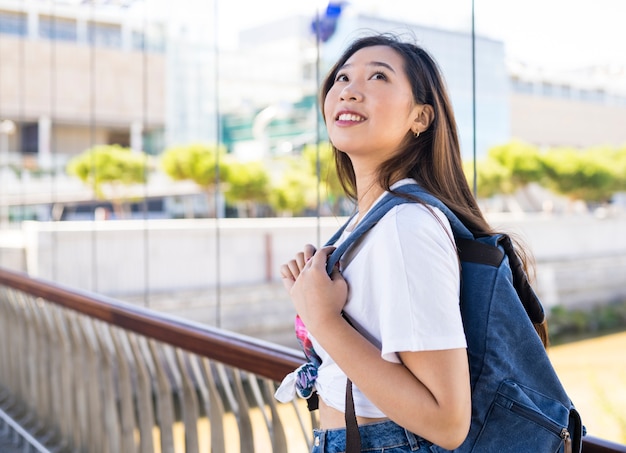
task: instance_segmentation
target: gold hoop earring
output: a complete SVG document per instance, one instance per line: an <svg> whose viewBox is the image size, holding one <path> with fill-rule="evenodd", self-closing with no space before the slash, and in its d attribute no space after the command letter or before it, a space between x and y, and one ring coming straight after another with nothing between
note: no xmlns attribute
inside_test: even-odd
<svg viewBox="0 0 626 453"><path fill-rule="evenodd" d="M420 132L418 131L414 131L414 138L418 138L420 134Z"/></svg>

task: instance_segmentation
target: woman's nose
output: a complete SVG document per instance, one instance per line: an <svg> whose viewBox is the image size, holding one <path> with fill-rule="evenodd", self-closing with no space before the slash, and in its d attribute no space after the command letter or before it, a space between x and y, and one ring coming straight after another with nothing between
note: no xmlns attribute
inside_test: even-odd
<svg viewBox="0 0 626 453"><path fill-rule="evenodd" d="M341 100L360 101L363 97L361 92L357 86L353 83L350 83L345 86L341 92Z"/></svg>

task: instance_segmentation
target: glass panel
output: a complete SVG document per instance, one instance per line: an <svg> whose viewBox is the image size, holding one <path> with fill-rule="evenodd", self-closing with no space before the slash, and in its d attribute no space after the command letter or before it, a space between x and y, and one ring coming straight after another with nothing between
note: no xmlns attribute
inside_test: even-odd
<svg viewBox="0 0 626 453"><path fill-rule="evenodd" d="M375 31L395 32L426 47L443 69L455 111L464 161L476 164L479 202L489 217L514 230L524 227L538 260L538 288L548 310L568 304L576 309L626 296L621 266L626 248L613 234L593 234L595 249L586 249L588 231L624 231L620 215L626 205L622 158L626 135L626 93L624 8L620 0L503 2L490 0L308 2L288 0L177 0L175 9L167 0L2 2L0 28L0 265L29 272L39 277L193 317L197 321L269 336L293 341L291 307L281 287L277 268L306 242L322 244L353 207L328 176L324 162L327 138L317 99L321 80L334 60L354 37ZM138 160L123 162L131 182L110 176L87 151L105 144L109 158L118 151L116 144ZM515 168L488 160L493 151L519 150L523 165L548 154L560 164ZM78 156L86 156L80 171L70 171L67 165ZM170 150L178 156L166 171L164 161ZM608 272L594 260L610 260ZM232 314L255 313L244 320ZM546 240L553 229L561 234Z"/></svg>
<svg viewBox="0 0 626 453"><path fill-rule="evenodd" d="M25 36L27 28L26 27L26 15L17 11L0 11L0 33L10 34L20 36Z"/></svg>
<svg viewBox="0 0 626 453"><path fill-rule="evenodd" d="M114 24L94 23L88 23L88 42L96 46L115 47L121 47L121 32L120 25Z"/></svg>
<svg viewBox="0 0 626 453"><path fill-rule="evenodd" d="M44 39L70 41L77 41L77 24L75 20L59 18L60 17L43 16L39 16L39 36Z"/></svg>

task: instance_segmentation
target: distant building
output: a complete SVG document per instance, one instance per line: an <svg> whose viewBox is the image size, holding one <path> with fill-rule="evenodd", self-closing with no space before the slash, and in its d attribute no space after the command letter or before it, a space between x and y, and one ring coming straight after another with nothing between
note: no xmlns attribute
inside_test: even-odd
<svg viewBox="0 0 626 453"><path fill-rule="evenodd" d="M471 155L473 148L474 126L473 120L472 41L471 34L444 30L399 22L361 14L351 14L339 19L333 36L322 45L320 60L320 70L322 78L330 66L352 39L365 33L378 32L394 32L410 36L427 49L439 63L447 83L455 110L464 154ZM503 43L484 37L476 36L476 75L477 127L476 142L478 154L485 152L489 147L507 140L510 136L509 80L506 69ZM276 55L283 55L282 62L279 67L284 69L297 64L301 65L300 71L291 70L293 74L315 74L315 40L311 31L311 23L314 18L287 19L263 25L241 33L242 50L273 47L277 50L291 48L291 53L281 52ZM309 75L310 84L303 86L303 95L317 95L317 86L311 86L315 79ZM284 55L300 55L300 59L285 60ZM299 46L301 50L299 54L293 52ZM278 90L275 99L280 99Z"/></svg>
<svg viewBox="0 0 626 453"><path fill-rule="evenodd" d="M0 0L0 120L11 120L16 126L15 133L8 137L7 146L13 157L33 157L41 163L49 160L52 155L61 157L78 153L94 144L111 143L152 151L159 147L165 123L164 91L165 87L164 29L158 23L147 24L118 6L66 5L60 2Z"/></svg>
<svg viewBox="0 0 626 453"><path fill-rule="evenodd" d="M514 137L543 146L563 145L582 147L597 144L625 144L626 93L624 73L582 72L567 75L532 72L529 68L508 66L503 42L477 35L473 68L471 34L428 27L353 13L340 16L318 54L312 28L314 18L301 16L282 19L241 32L238 49L218 49L209 26L216 20L209 14L202 18L160 18L125 5L145 1L83 4L49 0L41 1L0 0L0 121L8 120L15 125L2 134L1 151L25 160L46 163L53 156L63 159L98 143L116 143L158 154L168 145L199 141L222 141L235 153L252 158L271 153L288 152L325 136L316 103L319 82L334 59L353 38L370 31L406 33L431 52L440 65L449 88L456 113L464 156L472 155L475 140L477 155Z"/></svg>
<svg viewBox="0 0 626 453"><path fill-rule="evenodd" d="M473 151L475 126L476 153L479 157L491 147L516 138L540 146L563 146L584 147L598 145L622 146L626 139L626 68L588 68L566 74L558 74L512 64L508 60L503 42L478 35L475 42L475 68L472 67L472 35L468 32L451 31L380 18L364 14L348 14L340 18L331 37L322 44L319 70L322 77L335 59L353 38L370 32L392 32L407 36L425 47L439 63L449 88L457 119L464 157L470 157ZM265 65L255 65L262 75L248 74L255 82L242 90L248 94L249 105L261 105L259 96L263 96L268 104L284 105L300 95L313 100L317 94L314 37L311 32L312 17L294 17L262 25L242 32L240 36L241 50L234 58L239 59L262 55ZM231 120L237 124L237 136L244 137L255 114L252 110L245 122L239 114L231 114ZM230 128L226 121L226 137L235 130ZM254 94L250 89L258 84L260 93ZM315 116L310 116L307 126L309 131ZM274 122L266 126L269 131L280 122ZM229 78L226 72L222 72L224 78ZM475 76L475 100L473 82ZM301 111L293 108L294 114ZM279 140L273 143L279 147Z"/></svg>
<svg viewBox="0 0 626 453"><path fill-rule="evenodd" d="M218 82L222 117L222 138L232 151L244 157L258 157L266 154L284 153L300 147L306 143L315 143L317 136L316 128L319 111L316 101L318 90L316 41L310 30L310 17L296 16L283 19L242 31L239 38L239 46L236 51L225 51L220 56L220 77Z"/></svg>
<svg viewBox="0 0 626 453"><path fill-rule="evenodd" d="M512 64L509 70L511 85L511 135L532 144L543 147L569 146L579 148L607 145L617 147L626 145L626 68L594 67L565 72L554 72Z"/></svg>

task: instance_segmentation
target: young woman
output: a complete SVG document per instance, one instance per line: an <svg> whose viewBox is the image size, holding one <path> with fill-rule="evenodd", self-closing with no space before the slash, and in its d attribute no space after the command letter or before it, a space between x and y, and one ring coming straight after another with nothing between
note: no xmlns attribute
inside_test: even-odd
<svg viewBox="0 0 626 453"><path fill-rule="evenodd" d="M364 451L414 451L432 444L451 450L462 444L469 430L471 411L470 384L465 338L459 308L460 280L456 249L448 221L438 209L418 203L406 203L392 208L343 258L329 278L324 267L332 247L317 249L308 244L294 259L281 266L281 276L296 309L301 332L306 328L308 335L303 339L311 362L286 379L276 395L281 399L298 383L298 394L307 397L314 389L319 396L320 427L314 432L314 452L345 452L345 406L346 376L354 383L354 403ZM491 232L479 209L463 174L455 120L445 86L435 61L421 48L388 35L377 35L358 39L347 49L328 74L320 91L324 117L335 155L337 169L347 195L355 199L358 211L344 235L348 233L384 194L406 183L418 183L446 204L475 233ZM341 315L344 311L350 323Z"/></svg>

